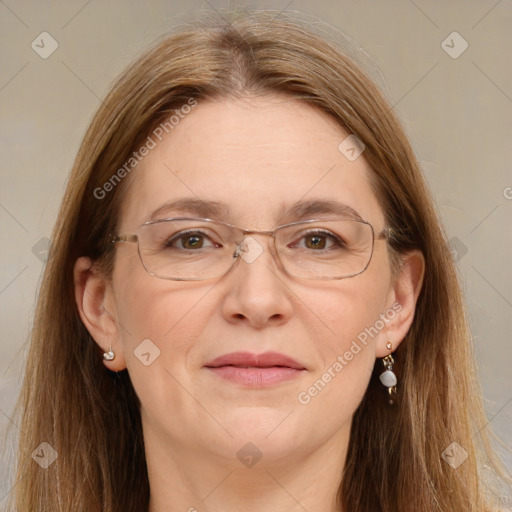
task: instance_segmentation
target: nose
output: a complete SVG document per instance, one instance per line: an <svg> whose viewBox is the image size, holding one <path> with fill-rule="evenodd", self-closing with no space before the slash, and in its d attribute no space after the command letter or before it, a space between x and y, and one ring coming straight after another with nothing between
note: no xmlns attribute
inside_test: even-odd
<svg viewBox="0 0 512 512"><path fill-rule="evenodd" d="M286 277L280 268L271 251L272 238L258 237L259 241L252 235L245 238L234 253L238 256L238 261L227 275L223 277L226 290L222 308L224 317L231 323L246 323L257 329L270 325L279 325L287 322L291 317L293 306L291 301L292 293L285 283Z"/></svg>

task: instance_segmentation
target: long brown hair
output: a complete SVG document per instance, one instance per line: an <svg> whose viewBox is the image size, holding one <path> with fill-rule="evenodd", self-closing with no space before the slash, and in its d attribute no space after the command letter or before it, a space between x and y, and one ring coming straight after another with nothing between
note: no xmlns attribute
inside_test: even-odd
<svg viewBox="0 0 512 512"><path fill-rule="evenodd" d="M490 489L480 473L484 463L493 476L508 478L491 449L472 352L464 304L449 248L413 151L392 109L372 81L341 50L300 23L274 14L240 14L225 22L204 21L165 38L136 61L120 78L102 104L88 129L72 170L52 238L52 248L39 295L23 387L19 399L22 432L19 443L14 507L16 511L127 512L148 510L149 488L138 400L126 370L115 374L104 368L101 351L80 320L74 300L73 265L79 256L88 256L112 270L112 252L107 250L109 233L115 232L120 206L130 178L112 181L107 194L97 193L139 149L156 126L189 101L275 92L305 101L330 114L348 133L355 134L365 145L364 155L373 170L372 185L395 237L390 240L390 250L400 254L416 248L422 251L426 262L424 284L418 300L413 326L396 352L400 399L394 408L388 408L378 377L381 369L377 364L365 395L354 416L346 464L338 495L338 506L347 512L488 512L493 506ZM48 442L58 454L57 460L44 471L30 456L39 443ZM455 469L443 460L441 453L455 441L468 453L467 460Z"/></svg>

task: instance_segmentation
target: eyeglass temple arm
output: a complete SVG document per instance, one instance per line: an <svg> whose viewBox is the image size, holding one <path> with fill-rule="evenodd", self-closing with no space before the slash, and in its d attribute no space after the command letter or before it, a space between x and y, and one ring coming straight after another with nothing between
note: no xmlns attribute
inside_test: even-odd
<svg viewBox="0 0 512 512"><path fill-rule="evenodd" d="M110 243L114 244L120 242L130 243L134 243L138 241L138 239L137 235L111 235L110 238Z"/></svg>
<svg viewBox="0 0 512 512"><path fill-rule="evenodd" d="M383 239L396 238L396 233L393 229L389 227L385 227L376 235L375 239Z"/></svg>

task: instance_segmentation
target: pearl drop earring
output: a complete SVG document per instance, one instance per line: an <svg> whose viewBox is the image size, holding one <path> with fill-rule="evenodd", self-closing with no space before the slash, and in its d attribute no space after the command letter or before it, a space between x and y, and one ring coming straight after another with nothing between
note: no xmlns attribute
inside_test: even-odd
<svg viewBox="0 0 512 512"><path fill-rule="evenodd" d="M389 400L389 404L392 405L394 404L393 397L392 395L397 393L396 387L397 383L397 378L393 370L394 361L393 357L390 353L382 359L383 364L386 369L379 377L382 384L388 388ZM386 348L392 351L392 344L389 340L386 344Z"/></svg>
<svg viewBox="0 0 512 512"><path fill-rule="evenodd" d="M108 352L104 352L103 355L104 360L109 361L111 361L115 359L115 355L113 351L111 345L110 348Z"/></svg>

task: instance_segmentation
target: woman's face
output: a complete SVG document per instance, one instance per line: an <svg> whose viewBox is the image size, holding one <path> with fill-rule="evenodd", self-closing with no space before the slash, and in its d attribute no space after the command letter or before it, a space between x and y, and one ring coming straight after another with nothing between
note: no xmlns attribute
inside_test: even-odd
<svg viewBox="0 0 512 512"><path fill-rule="evenodd" d="M324 443L348 438L351 419L366 390L376 358L386 355L385 342L394 335L393 322L397 309L386 242L376 241L370 266L358 276L339 280L313 280L286 275L272 257L270 236L252 235L263 251L254 258L241 259L224 277L200 281L177 281L160 279L146 272L138 256L136 244L119 243L105 304L116 320L119 330L111 345L117 357L108 367L120 370L126 365L139 399L146 441L237 462L235 457L262 453L261 464L286 457L304 457ZM311 215L300 219L284 214L296 202L335 201L353 208L379 232L384 226L384 216L369 183L369 168L363 156L348 159L338 146L349 135L318 109L285 97L272 96L240 100L222 100L200 103L153 148L136 169L122 208L119 234L132 234L164 204L185 198L204 203L212 201L225 205L225 212L219 214L224 221L249 230L272 230L278 225L327 215ZM267 352L278 353L296 361L300 369L209 368L208 364L225 354L232 363L236 352L256 356ZM166 208L155 217L204 217L206 212Z"/></svg>

